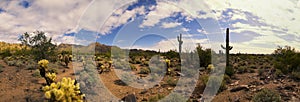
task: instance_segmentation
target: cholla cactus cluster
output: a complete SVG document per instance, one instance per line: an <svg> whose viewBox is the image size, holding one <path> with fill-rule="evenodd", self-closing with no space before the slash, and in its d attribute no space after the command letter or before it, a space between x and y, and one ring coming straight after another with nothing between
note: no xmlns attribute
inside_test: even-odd
<svg viewBox="0 0 300 102"><path fill-rule="evenodd" d="M80 88L79 83L75 83L75 80L73 80L70 78L63 78L61 82L53 83L49 86L48 85L42 88L45 93L45 97L51 101L52 102L83 102L85 95L80 92Z"/></svg>
<svg viewBox="0 0 300 102"><path fill-rule="evenodd" d="M49 61L45 59L41 60L38 62L39 67L38 68L40 72L40 74L46 81L49 86L53 81L51 81L51 79L50 80L47 76L46 78L46 73L48 73L48 67ZM53 76L51 73L51 77Z"/></svg>
<svg viewBox="0 0 300 102"><path fill-rule="evenodd" d="M39 67L40 65L39 69L44 68L44 69L48 68L49 61L45 59L41 60L38 62Z"/></svg>
<svg viewBox="0 0 300 102"><path fill-rule="evenodd" d="M167 69L166 70L168 75L172 75L171 74L172 69L171 71L170 66L171 63L169 59L167 59L165 60L167 67Z"/></svg>
<svg viewBox="0 0 300 102"><path fill-rule="evenodd" d="M211 71L211 70L215 70L213 69L215 68L213 64L209 64L207 67L207 69Z"/></svg>
<svg viewBox="0 0 300 102"><path fill-rule="evenodd" d="M17 51L21 51L22 49L26 50L30 49L25 46L20 45L22 44L12 44L4 42L0 42L0 47L1 45L0 49L0 53L2 53L6 51L8 51L12 53L16 52Z"/></svg>
<svg viewBox="0 0 300 102"><path fill-rule="evenodd" d="M49 83L53 83L56 79L56 74L54 73L47 73L46 76L48 82L49 80Z"/></svg>
<svg viewBox="0 0 300 102"><path fill-rule="evenodd" d="M170 60L168 59L165 60L166 63L168 68L170 67Z"/></svg>

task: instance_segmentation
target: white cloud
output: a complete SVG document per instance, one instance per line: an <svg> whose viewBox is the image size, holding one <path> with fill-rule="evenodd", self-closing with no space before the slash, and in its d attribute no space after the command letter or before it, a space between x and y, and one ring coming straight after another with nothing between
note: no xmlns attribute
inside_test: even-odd
<svg viewBox="0 0 300 102"><path fill-rule="evenodd" d="M157 4L153 10L149 12L150 13L146 15L145 19L139 27L143 28L146 27L150 27L155 25L159 23L161 19L163 19L171 16L176 12L182 12L182 10L175 6L167 3L161 2L157 2Z"/></svg>
<svg viewBox="0 0 300 102"><path fill-rule="evenodd" d="M187 28L181 28L181 31L187 32L191 30Z"/></svg>
<svg viewBox="0 0 300 102"><path fill-rule="evenodd" d="M170 23L163 22L161 27L164 28L173 28L178 26L182 24L183 23L173 22L168 22Z"/></svg>
<svg viewBox="0 0 300 102"><path fill-rule="evenodd" d="M197 32L205 34L208 34L205 30L201 29L197 29Z"/></svg>
<svg viewBox="0 0 300 102"><path fill-rule="evenodd" d="M37 1L33 1L31 2L31 6L27 8L26 9L19 5L17 4L21 1L12 1L4 3L2 3L6 5L1 5L3 9L7 12L4 12L0 13L0 23L2 23L0 26L1 35L1 39L7 41L12 41L16 42L17 38L18 35L27 32L33 32L37 30L45 31L46 32L50 33L52 37L62 36L63 33L75 27L78 20L89 2L90 1L79 1L81 0L67 1L54 0L50 1L44 0L39 0ZM9 39L2 36L7 34L11 34L10 35L16 36L16 37ZM81 4L77 6L75 6L77 4Z"/></svg>
<svg viewBox="0 0 300 102"><path fill-rule="evenodd" d="M136 18L136 14L144 15L145 13L145 7L143 6L136 8L132 10L124 10L124 8L117 9L115 13L114 14L118 15L116 16L110 16L100 30L101 35L102 34L106 34L110 33L112 29L117 27L123 24L128 23L127 21L131 18L131 19L135 19Z"/></svg>

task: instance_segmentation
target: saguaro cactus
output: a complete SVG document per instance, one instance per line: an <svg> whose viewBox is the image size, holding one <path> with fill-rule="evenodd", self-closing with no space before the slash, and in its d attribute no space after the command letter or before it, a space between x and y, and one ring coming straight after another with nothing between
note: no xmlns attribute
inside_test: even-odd
<svg viewBox="0 0 300 102"><path fill-rule="evenodd" d="M177 39L179 43L179 53L181 53L182 49L182 45L183 43L182 38L182 34L179 35L181 36L177 36Z"/></svg>
<svg viewBox="0 0 300 102"><path fill-rule="evenodd" d="M226 31L226 46L225 48L222 44L221 47L226 50L226 67L229 67L229 51L234 47L230 46L229 45L229 28L227 28Z"/></svg>

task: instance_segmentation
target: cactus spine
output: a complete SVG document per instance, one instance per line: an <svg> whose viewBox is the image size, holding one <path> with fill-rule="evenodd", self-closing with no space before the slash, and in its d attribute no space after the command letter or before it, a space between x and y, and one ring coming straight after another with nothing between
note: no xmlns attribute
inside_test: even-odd
<svg viewBox="0 0 300 102"><path fill-rule="evenodd" d="M179 43L179 53L181 53L182 49L182 45L183 43L182 38L182 34L179 35L181 36L177 36L177 39Z"/></svg>
<svg viewBox="0 0 300 102"><path fill-rule="evenodd" d="M234 47L230 46L229 45L229 28L227 28L226 31L226 46L225 48L222 44L221 47L226 50L226 67L229 67L229 51Z"/></svg>

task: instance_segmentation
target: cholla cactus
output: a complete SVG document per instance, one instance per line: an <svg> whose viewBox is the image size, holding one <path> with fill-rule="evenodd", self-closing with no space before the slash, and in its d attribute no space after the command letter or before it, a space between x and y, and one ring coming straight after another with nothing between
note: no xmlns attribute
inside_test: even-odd
<svg viewBox="0 0 300 102"><path fill-rule="evenodd" d="M170 64L171 64L169 59L167 59L165 60L167 67L167 69L166 70L168 75L172 74L171 73Z"/></svg>
<svg viewBox="0 0 300 102"><path fill-rule="evenodd" d="M63 62L63 56L64 55L60 54L58 56L58 61Z"/></svg>
<svg viewBox="0 0 300 102"><path fill-rule="evenodd" d="M47 80L46 75L45 75L48 70L48 67L49 61L45 59L42 60L41 59L38 63L39 67L38 68L40 72L40 74L44 79L45 77L45 79L47 82L48 85L49 83Z"/></svg>
<svg viewBox="0 0 300 102"><path fill-rule="evenodd" d="M85 95L80 92L80 88L79 83L75 83L75 80L73 80L70 78L63 78L61 82L53 83L50 85L46 85L48 86L43 87L43 91L45 92L45 97L51 102L83 102Z"/></svg>
<svg viewBox="0 0 300 102"><path fill-rule="evenodd" d="M42 68L48 68L49 61L45 59L41 60L38 62L39 67L40 65L39 69Z"/></svg>
<svg viewBox="0 0 300 102"><path fill-rule="evenodd" d="M69 61L72 61L73 56L71 55L69 55Z"/></svg>
<svg viewBox="0 0 300 102"><path fill-rule="evenodd" d="M167 59L165 61L167 65L167 68L171 67L170 66L170 61L171 60Z"/></svg>
<svg viewBox="0 0 300 102"><path fill-rule="evenodd" d="M113 62L112 61L108 61L109 66L107 67L110 68L112 67L112 65Z"/></svg>
<svg viewBox="0 0 300 102"><path fill-rule="evenodd" d="M215 68L213 64L209 64L207 67L208 70L211 71L215 69L213 68Z"/></svg>
<svg viewBox="0 0 300 102"><path fill-rule="evenodd" d="M55 81L56 79L56 74L54 73L47 73L46 76L46 80L48 85L49 85Z"/></svg>

